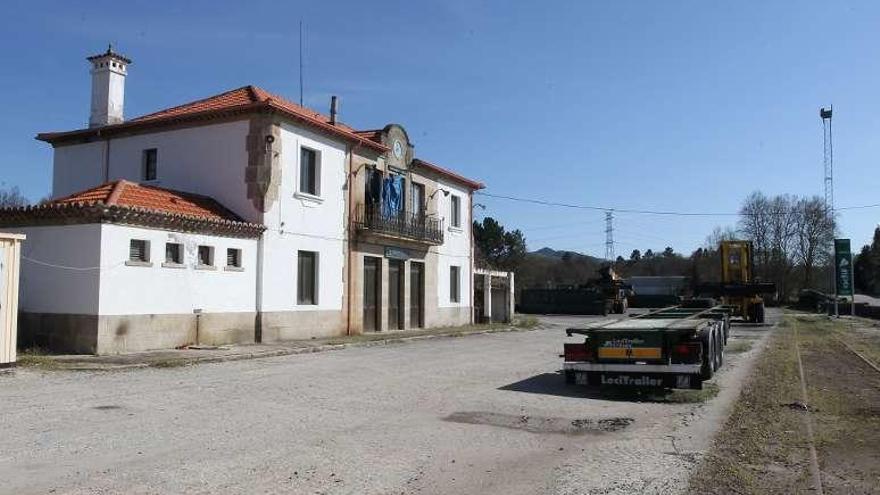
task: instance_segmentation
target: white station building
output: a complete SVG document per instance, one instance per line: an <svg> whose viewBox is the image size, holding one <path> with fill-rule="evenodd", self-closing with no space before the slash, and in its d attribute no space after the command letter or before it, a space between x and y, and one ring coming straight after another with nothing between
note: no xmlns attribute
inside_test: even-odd
<svg viewBox="0 0 880 495"><path fill-rule="evenodd" d="M472 194L484 185L416 157L406 131L395 123L376 130L359 131L338 121L335 98L327 117L251 85L129 120L123 118L124 84L131 61L110 49L90 58L92 81L89 128L37 135L54 149L52 199L40 205L0 210L0 229L28 236L22 247L19 342L62 352L105 354L186 346L272 341L467 324L473 321Z"/></svg>

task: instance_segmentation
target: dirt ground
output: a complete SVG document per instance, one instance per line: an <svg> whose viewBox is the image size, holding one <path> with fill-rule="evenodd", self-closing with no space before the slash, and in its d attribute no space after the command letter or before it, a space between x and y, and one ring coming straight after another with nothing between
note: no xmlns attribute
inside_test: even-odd
<svg viewBox="0 0 880 495"><path fill-rule="evenodd" d="M560 372L565 327L586 323L590 318L545 317L537 330L428 340L377 347L350 348L333 352L181 367L89 372L24 369L0 378L1 492L21 494L289 493L360 494L587 494L672 493L681 492L739 394L740 387L772 331L771 327L734 326L726 364L702 392L665 395L627 394L610 396L589 388L566 386Z"/></svg>
<svg viewBox="0 0 880 495"><path fill-rule="evenodd" d="M880 374L843 345L843 341L869 357L880 356L880 329L874 324L858 320L844 319L837 321L821 316L791 314L787 316L755 368L727 423L717 437L713 448L691 481L690 493L799 493L814 492L847 494L856 493L880 493ZM808 400L803 401L797 351L801 357ZM811 445L818 459L818 473L813 473Z"/></svg>

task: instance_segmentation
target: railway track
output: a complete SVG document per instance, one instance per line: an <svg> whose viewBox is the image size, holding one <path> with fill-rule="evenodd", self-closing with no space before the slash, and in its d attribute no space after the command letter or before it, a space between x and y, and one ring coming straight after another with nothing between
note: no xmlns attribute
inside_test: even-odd
<svg viewBox="0 0 880 495"><path fill-rule="evenodd" d="M861 353L856 350L839 336L839 334L834 336L835 340L836 340L847 349L861 359L865 363L879 373L880 373L880 366L879 366Z"/></svg>

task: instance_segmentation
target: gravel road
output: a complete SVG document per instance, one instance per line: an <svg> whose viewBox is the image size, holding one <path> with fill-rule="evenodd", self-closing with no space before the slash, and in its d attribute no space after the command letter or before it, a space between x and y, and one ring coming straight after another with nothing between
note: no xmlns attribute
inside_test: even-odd
<svg viewBox="0 0 880 495"><path fill-rule="evenodd" d="M688 473L709 445L709 437L722 421L769 328L734 327L734 338L747 338L756 343L749 352L729 356L715 380L721 393L705 405L605 399L588 389L566 387L559 372L562 328L587 318L544 317L541 330L428 340L396 345L179 368L94 373L20 370L0 377L0 493L223 493L490 494L671 493L685 488Z"/></svg>

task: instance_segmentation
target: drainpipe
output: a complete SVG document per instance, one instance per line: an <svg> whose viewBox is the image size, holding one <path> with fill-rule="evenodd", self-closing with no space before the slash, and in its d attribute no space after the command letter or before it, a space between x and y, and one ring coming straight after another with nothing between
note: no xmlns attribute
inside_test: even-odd
<svg viewBox="0 0 880 495"><path fill-rule="evenodd" d="M470 269L469 292L471 324L475 323L474 318L474 250L473 227L473 213L474 209L473 202L473 189L469 193L469 212L468 233L470 241L470 256L469 263Z"/></svg>
<svg viewBox="0 0 880 495"><path fill-rule="evenodd" d="M353 224L352 213L354 181L356 174L353 165L353 154L361 144L357 142L354 146L349 148L348 188L348 199L346 207L347 223L347 267L346 290L346 335L351 336L351 315L353 294L352 287L352 270Z"/></svg>
<svg viewBox="0 0 880 495"><path fill-rule="evenodd" d="M255 343L262 343L262 317L263 295L263 278L264 250L264 238L267 234L268 230L264 230L257 240L257 264L256 269L255 314Z"/></svg>

